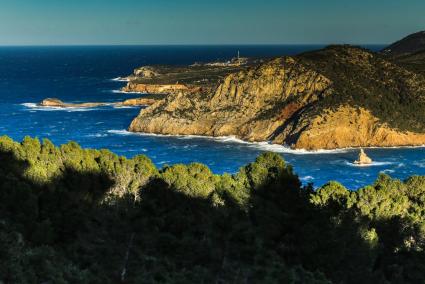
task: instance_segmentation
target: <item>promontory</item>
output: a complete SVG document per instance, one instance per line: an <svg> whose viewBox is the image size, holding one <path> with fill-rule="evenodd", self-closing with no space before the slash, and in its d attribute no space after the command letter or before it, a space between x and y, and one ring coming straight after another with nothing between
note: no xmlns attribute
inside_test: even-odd
<svg viewBox="0 0 425 284"><path fill-rule="evenodd" d="M376 53L362 48L345 46L330 46L326 48L293 56L285 56L251 64L239 64L229 65L229 72L222 72L211 81L211 77L202 78L202 73L198 74L197 79L189 82L178 82L184 86L181 90L174 90L165 98L142 110L129 127L129 131L165 134L219 136L234 136L247 141L268 141L300 149L329 149L349 147L390 146L409 146L425 144L425 76L384 53ZM141 80L140 84L176 84L170 71L165 75L153 67L144 67L141 78L134 74L127 86L137 87L137 80Z"/></svg>

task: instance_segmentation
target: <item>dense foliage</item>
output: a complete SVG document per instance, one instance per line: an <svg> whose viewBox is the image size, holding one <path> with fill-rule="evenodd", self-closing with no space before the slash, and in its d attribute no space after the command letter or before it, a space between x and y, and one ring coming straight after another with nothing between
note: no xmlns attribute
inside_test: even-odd
<svg viewBox="0 0 425 284"><path fill-rule="evenodd" d="M57 148L45 139L41 144L37 139L25 138L21 144L3 136L0 140L0 283L277 283L423 283L425 279L425 177L414 176L403 182L383 175L372 185L352 192L333 181L314 192L310 186L302 187L298 178L278 154L265 153L234 175L214 175L206 166L199 164L168 166L158 171L147 157L140 156L130 159L119 157L105 150L83 150L74 142Z"/></svg>
<svg viewBox="0 0 425 284"><path fill-rule="evenodd" d="M330 79L333 83L334 94L325 98L316 106L318 111L328 107L333 108L343 105L350 105L367 109L383 123L386 123L395 128L417 132L425 132L425 77L419 73L412 72L402 66L391 63L390 59L380 54L371 52L365 49L349 46L329 46L327 48L302 54L297 57L302 63ZM423 63L418 57L415 61L420 62L419 68Z"/></svg>

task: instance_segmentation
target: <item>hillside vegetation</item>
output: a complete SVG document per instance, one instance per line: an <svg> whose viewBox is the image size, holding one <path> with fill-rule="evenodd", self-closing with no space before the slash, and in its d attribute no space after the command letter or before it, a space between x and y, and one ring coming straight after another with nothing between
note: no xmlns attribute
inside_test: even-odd
<svg viewBox="0 0 425 284"><path fill-rule="evenodd" d="M386 123L394 128L419 132L425 132L425 77L392 63L382 56L364 49L348 46L330 46L325 49L299 55L301 63L330 79L333 83L334 94L327 96L316 107L319 111L326 107L335 108L344 104L369 110L382 123Z"/></svg>
<svg viewBox="0 0 425 284"><path fill-rule="evenodd" d="M5 283L423 283L425 279L425 177L415 176L401 182L382 174L374 184L355 191L349 191L337 182L331 182L314 192L310 186L303 187L291 167L277 154L265 153L233 175L214 175L206 166L199 164L177 165L156 169L148 158L141 156L130 159L119 157L106 150L85 150L73 142L56 148L50 141L25 138L21 144L3 136L0 140L0 282Z"/></svg>

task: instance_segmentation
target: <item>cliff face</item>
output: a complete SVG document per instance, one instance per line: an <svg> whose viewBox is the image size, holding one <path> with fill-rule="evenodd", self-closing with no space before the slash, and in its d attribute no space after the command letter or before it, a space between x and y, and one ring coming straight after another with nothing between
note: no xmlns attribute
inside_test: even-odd
<svg viewBox="0 0 425 284"><path fill-rule="evenodd" d="M129 82L122 90L126 92L134 92L148 94L166 94L179 92L184 91L189 91L190 89L186 86L182 84L145 84Z"/></svg>
<svg viewBox="0 0 425 284"><path fill-rule="evenodd" d="M134 119L129 128L130 131L169 134L224 136L233 135L248 141L272 141L273 143L286 144L295 148L316 149L329 149L342 147L420 145L425 144L425 107L425 78L421 76L400 68L371 53L361 49L350 47L332 47L325 50L293 57L278 58L258 66L228 75L212 93L182 92L175 93L145 109ZM397 121L401 119L410 122L402 124ZM387 116L388 111L395 113Z"/></svg>

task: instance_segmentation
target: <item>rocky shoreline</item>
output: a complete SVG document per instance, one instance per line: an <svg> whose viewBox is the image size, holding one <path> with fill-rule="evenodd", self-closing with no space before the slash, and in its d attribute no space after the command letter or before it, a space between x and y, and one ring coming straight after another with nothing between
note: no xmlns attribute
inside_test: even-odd
<svg viewBox="0 0 425 284"><path fill-rule="evenodd" d="M386 119L375 106L362 101L348 94L346 99L337 98L341 92L353 92L349 89L364 88L367 92L362 96L371 96L375 91L366 80L377 77L375 84L380 84L397 95L397 90L402 84L407 96L415 97L421 103L425 93L425 79L407 70L398 67L390 62L371 52L358 48L346 46L330 47L309 56L282 57L254 66L249 66L238 71L227 75L214 86L210 85L197 92L181 90L173 91L163 100L141 111L138 117L133 119L128 131L172 135L234 136L239 139L251 142L269 141L275 144L288 145L292 148L309 150L360 147L420 146L425 144L425 131L418 131L414 129L402 129L396 123L397 119ZM353 82L351 72L333 77L323 64L333 64L338 61L346 69L358 70L363 77ZM328 59L330 63L307 58L312 55ZM395 102L389 109L402 109L402 105ZM400 119L411 118L410 114L401 112ZM340 77L346 81L342 87L339 83ZM417 124L424 129L421 120ZM145 78L144 85L151 79ZM386 74L384 78L380 78L381 73ZM392 85L396 79L399 85Z"/></svg>
<svg viewBox="0 0 425 284"><path fill-rule="evenodd" d="M381 54L351 46L331 46L324 49L294 56L286 56L268 60L262 59L231 60L227 63L195 64L188 66L145 66L135 69L132 75L119 78L128 82L120 91L132 93L143 93L143 97L113 103L114 106L146 106L130 124L128 131L167 135L232 136L248 142L260 142L267 141L274 144L287 145L292 148L309 150L372 147L425 146L425 76L395 61L385 52ZM91 107L107 105L101 102L75 104L65 103L57 99L47 99L39 104L46 107Z"/></svg>

